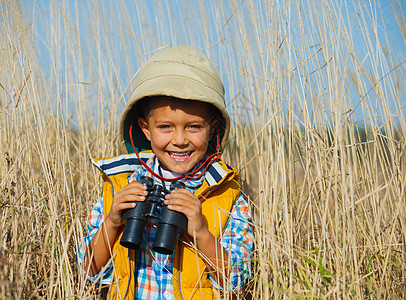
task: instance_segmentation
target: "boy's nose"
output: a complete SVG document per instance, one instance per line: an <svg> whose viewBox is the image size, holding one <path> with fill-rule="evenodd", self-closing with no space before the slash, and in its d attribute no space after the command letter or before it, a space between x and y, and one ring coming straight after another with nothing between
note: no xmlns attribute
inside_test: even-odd
<svg viewBox="0 0 406 300"><path fill-rule="evenodd" d="M187 140L185 135L183 131L181 130L176 130L174 134L174 136L172 142L175 145L182 146L187 144Z"/></svg>

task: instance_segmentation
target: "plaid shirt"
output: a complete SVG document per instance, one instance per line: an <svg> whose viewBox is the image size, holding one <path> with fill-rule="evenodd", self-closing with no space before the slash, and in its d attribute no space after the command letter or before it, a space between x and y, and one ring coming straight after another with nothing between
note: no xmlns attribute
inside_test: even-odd
<svg viewBox="0 0 406 300"><path fill-rule="evenodd" d="M136 251L135 264L135 276L136 280L135 295L135 299L174 299L172 281L174 259L174 255L164 255L150 250L155 237L157 221L153 219L147 225L145 229L143 243L140 251ZM236 201L232 209L220 241L222 245L228 252L231 259L231 268L230 277L227 281L227 289L232 290L237 290L247 282L251 274L250 257L253 247L253 235L251 226L252 220L248 205L244 198L240 195ZM89 222L88 227L89 235L81 239L78 251L78 264L81 266L88 245L100 227L104 220L103 199L100 199L93 208L89 218ZM111 262L106 268L94 277L88 276L87 278L93 281L97 280L104 284L110 284L113 278L113 267ZM129 182L138 181L141 176L153 177L145 168L140 168L133 173L129 178ZM193 192L203 184L204 176L197 180L185 180L186 188ZM151 168L156 168L156 160L153 156L147 163ZM209 274L210 279L215 287L221 288Z"/></svg>

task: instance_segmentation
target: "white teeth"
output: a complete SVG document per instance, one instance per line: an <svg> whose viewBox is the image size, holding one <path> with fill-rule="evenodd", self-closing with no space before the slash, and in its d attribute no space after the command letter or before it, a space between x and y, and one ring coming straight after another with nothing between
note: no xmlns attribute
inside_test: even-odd
<svg viewBox="0 0 406 300"><path fill-rule="evenodd" d="M173 157L180 157L178 158L186 157L190 155L190 152L182 153L170 152L170 155Z"/></svg>

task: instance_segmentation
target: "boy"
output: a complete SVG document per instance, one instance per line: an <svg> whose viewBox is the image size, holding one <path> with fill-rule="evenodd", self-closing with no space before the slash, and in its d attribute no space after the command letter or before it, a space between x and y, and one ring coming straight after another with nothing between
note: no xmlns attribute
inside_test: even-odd
<svg viewBox="0 0 406 300"><path fill-rule="evenodd" d="M110 293L110 299L214 299L215 295L212 288L238 290L246 283L250 275L250 256L253 246L251 219L247 203L241 195L237 181L238 172L221 161L221 146L225 145L229 129L229 117L225 108L224 89L218 74L204 54L192 47L180 46L166 49L152 56L140 72L135 83L135 87L121 117L120 124L120 139L130 154L93 161L96 167L100 169L104 178L103 195L92 211L89 221L89 236L84 238L79 249L79 263L91 280L101 279L101 283L113 283ZM168 189L170 182L176 180L185 183L185 188L175 190L165 196L164 204L171 210L183 213L187 219L186 232L178 237L174 253L169 255L153 252L152 247L159 221L151 217L146 224L140 249L136 250L127 249L120 244L123 229L122 216L124 211L133 208L148 196L147 187L139 182L142 176L152 177L155 183Z"/></svg>

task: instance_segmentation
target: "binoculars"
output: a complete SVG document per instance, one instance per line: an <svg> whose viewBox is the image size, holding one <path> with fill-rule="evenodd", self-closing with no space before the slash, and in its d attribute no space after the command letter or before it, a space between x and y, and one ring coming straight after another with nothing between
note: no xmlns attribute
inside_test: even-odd
<svg viewBox="0 0 406 300"><path fill-rule="evenodd" d="M185 233L187 226L187 217L182 213L171 210L163 203L165 195L176 189L181 189L185 188L184 183L177 181L172 182L169 191L160 185L154 185L154 179L144 176L138 181L147 187L148 194L143 202L137 202L136 207L126 210L122 215L122 221L125 226L120 242L121 245L127 248L136 250L141 247L144 230L149 218L154 219L158 219L158 229L153 243L152 250L162 254L171 254L173 253L178 233Z"/></svg>

